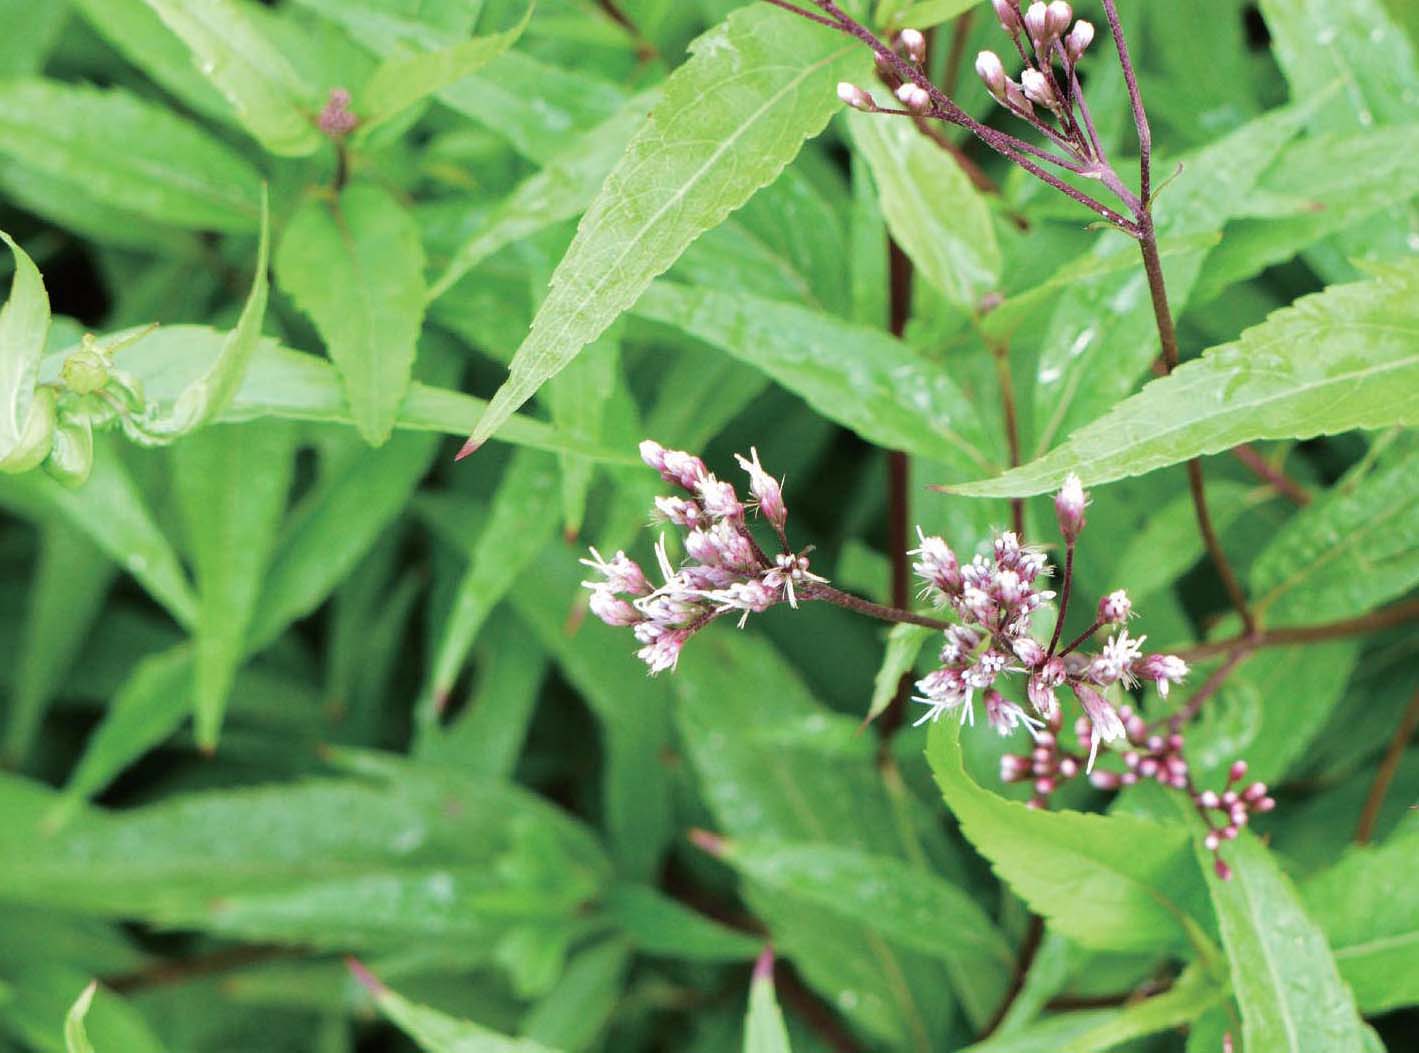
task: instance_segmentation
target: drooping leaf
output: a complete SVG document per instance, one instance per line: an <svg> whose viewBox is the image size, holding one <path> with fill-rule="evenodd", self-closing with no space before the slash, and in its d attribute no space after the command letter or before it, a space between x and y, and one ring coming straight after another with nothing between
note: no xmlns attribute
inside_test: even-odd
<svg viewBox="0 0 1419 1053"><path fill-rule="evenodd" d="M237 0L145 0L171 31L185 42L198 69L228 101L241 124L270 152L284 156L303 156L316 151L322 140L314 121L315 94Z"/></svg>
<svg viewBox="0 0 1419 1053"><path fill-rule="evenodd" d="M754 970L751 981L749 1002L744 1027L743 1053L792 1053L784 1017L777 1001L773 976L773 951L765 949Z"/></svg>
<svg viewBox="0 0 1419 1053"><path fill-rule="evenodd" d="M893 943L944 961L973 1026L985 1027L1007 993L1015 955L993 922L965 892L935 875L922 871L901 860L823 844L730 840L723 845L723 854L738 871L766 887L807 901L823 912L848 920L859 919Z"/></svg>
<svg viewBox="0 0 1419 1053"><path fill-rule="evenodd" d="M633 307L636 315L674 326L761 369L786 388L804 397L815 409L884 448L902 450L958 466L961 474L972 474L992 463L986 451L992 447L970 402L945 369L889 335L792 304L657 281Z"/></svg>
<svg viewBox="0 0 1419 1053"><path fill-rule="evenodd" d="M408 389L424 308L423 253L416 224L391 193L372 183L356 183L344 189L335 205L311 197L290 220L275 263L280 284L314 321L339 372L358 429L372 446L387 441Z"/></svg>
<svg viewBox="0 0 1419 1053"><path fill-rule="evenodd" d="M186 531L197 583L199 607L195 629L194 720L199 747L215 749L228 694L237 669L245 657L247 635L288 498L293 462L293 436L288 426L258 425L210 425L185 438L174 447L176 492Z"/></svg>
<svg viewBox="0 0 1419 1053"><path fill-rule="evenodd" d="M804 139L817 133L838 106L833 83L866 61L862 49L784 12L757 5L739 11L697 42L693 55L666 83L664 100L633 140L584 218L576 238L554 275L552 286L511 366L511 374L474 428L468 447L480 446L525 401L636 300L650 281L670 266L694 237L717 224L775 176L799 150Z"/></svg>
<svg viewBox="0 0 1419 1053"><path fill-rule="evenodd" d="M512 26L505 30L471 38L437 50L394 56L382 63L359 92L356 102L361 118L361 134L393 118L412 105L475 72L515 43L526 27L535 9L535 0L525 0L520 16Z"/></svg>
<svg viewBox="0 0 1419 1053"><path fill-rule="evenodd" d="M1149 950L1185 942L1198 925L1192 918L1200 882L1187 863L1187 836L1183 829L1132 816L1036 811L977 786L963 768L958 724L951 719L931 726L927 754L936 780L965 835L1018 894L1059 931L1086 947L1110 950Z"/></svg>
<svg viewBox="0 0 1419 1053"><path fill-rule="evenodd" d="M1341 975L1352 990L1361 1012L1372 1015L1419 1003L1419 979L1411 964L1419 947L1419 890L1413 880L1413 866L1419 847L1419 825L1411 815L1382 845L1353 848L1336 864L1307 881L1300 890L1306 912L1324 932Z"/></svg>
<svg viewBox="0 0 1419 1053"><path fill-rule="evenodd" d="M118 87L106 90L36 78L21 78L0 85L0 152L16 156L29 168L67 182L87 197L164 224L190 229L242 232L255 230L261 215L260 176L242 157L195 125Z"/></svg>
<svg viewBox="0 0 1419 1053"><path fill-rule="evenodd" d="M902 677L911 671L922 648L935 631L928 628L904 623L893 626L887 637L887 647L874 681L873 694L863 724L869 723L886 710L896 695Z"/></svg>
<svg viewBox="0 0 1419 1053"><path fill-rule="evenodd" d="M1156 380L1041 458L994 479L948 486L952 492L974 496L1029 496L1056 488L1073 471L1089 486L1139 474L1257 439L1306 438L1353 429L1419 423L1419 354L1414 351L1419 322L1419 267L1411 263L1384 271L1368 281L1339 286L1302 299L1243 334L1239 341L1213 348L1167 377Z"/></svg>
<svg viewBox="0 0 1419 1053"><path fill-rule="evenodd" d="M1251 567L1250 584L1258 616L1273 625L1325 622L1356 616L1409 591L1419 580L1419 526L1411 512L1419 501L1419 453L1413 453L1349 486L1343 484L1289 520Z"/></svg>
<svg viewBox="0 0 1419 1053"><path fill-rule="evenodd" d="M1266 848L1247 830L1224 851L1233 876L1224 882L1212 870L1211 856L1195 837L1199 863L1205 870L1230 967L1233 990L1242 1013L1242 1048L1289 1053L1321 1048L1339 1053L1361 1053L1365 1048L1363 1026L1352 993L1341 978L1322 931L1304 912L1294 889Z"/></svg>
<svg viewBox="0 0 1419 1053"><path fill-rule="evenodd" d="M848 116L854 142L867 160L879 190L881 207L890 232L923 275L955 306L973 312L984 294L993 290L1000 277L1001 256L988 206L955 159L907 121L884 120L878 115L854 112Z"/></svg>
<svg viewBox="0 0 1419 1053"><path fill-rule="evenodd" d="M53 404L36 398L39 368L50 324L49 300L40 273L30 258L8 234L0 230L0 237L10 249L15 265L9 296L0 312L0 471L11 473L24 472L38 465L49 453L54 420Z"/></svg>

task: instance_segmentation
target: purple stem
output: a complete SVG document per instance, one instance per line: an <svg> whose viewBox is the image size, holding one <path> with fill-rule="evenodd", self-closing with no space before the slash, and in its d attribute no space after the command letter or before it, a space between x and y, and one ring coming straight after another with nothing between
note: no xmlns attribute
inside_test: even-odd
<svg viewBox="0 0 1419 1053"><path fill-rule="evenodd" d="M800 598L807 600L822 600L863 615L894 623L907 623L934 629L944 630L950 627L950 623L901 609L874 603L824 584L812 583L799 588Z"/></svg>
<svg viewBox="0 0 1419 1053"><path fill-rule="evenodd" d="M1067 611L1071 593L1075 545L1072 541L1067 543L1065 568L1061 586L1060 604L1056 621L1048 649L1047 657L1053 658L1059 640Z"/></svg>

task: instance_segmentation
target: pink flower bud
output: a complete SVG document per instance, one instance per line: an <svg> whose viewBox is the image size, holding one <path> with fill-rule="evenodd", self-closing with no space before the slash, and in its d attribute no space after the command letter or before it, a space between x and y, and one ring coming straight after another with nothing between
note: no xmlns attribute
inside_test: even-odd
<svg viewBox="0 0 1419 1053"><path fill-rule="evenodd" d="M1014 34L1022 27L1022 21L1018 5L1018 0L992 0L993 7L1002 26L1007 33Z"/></svg>
<svg viewBox="0 0 1419 1053"><path fill-rule="evenodd" d="M1201 807L1209 809L1216 809L1220 803L1220 799L1214 791L1208 790L1202 792L1198 797L1198 802Z"/></svg>
<svg viewBox="0 0 1419 1053"><path fill-rule="evenodd" d="M1100 769L1089 774L1089 782L1098 789L1109 791L1118 789L1121 784L1121 777L1116 773Z"/></svg>
<svg viewBox="0 0 1419 1053"><path fill-rule="evenodd" d="M1046 13L1046 29L1051 38L1058 37L1064 34L1073 18L1073 12L1070 4L1064 0L1053 0L1048 5Z"/></svg>
<svg viewBox="0 0 1419 1053"><path fill-rule="evenodd" d="M1214 864L1214 868L1217 875L1221 880L1226 881L1230 880L1232 875L1231 869L1222 859L1218 858Z"/></svg>
<svg viewBox="0 0 1419 1053"><path fill-rule="evenodd" d="M997 99L1003 101L1007 79L1006 73L999 57L994 51L984 50L979 53L976 59L975 68L978 75L991 95Z"/></svg>
<svg viewBox="0 0 1419 1053"><path fill-rule="evenodd" d="M643 616L628 602L618 597L606 586L592 591L589 607L592 613L605 624L615 627L632 626L644 620Z"/></svg>
<svg viewBox="0 0 1419 1053"><path fill-rule="evenodd" d="M865 112L874 112L877 108L871 96L865 91L856 85L849 82L840 82L837 86L837 95L842 102L855 109Z"/></svg>
<svg viewBox="0 0 1419 1053"><path fill-rule="evenodd" d="M1032 637L1025 636L1017 638L1012 642L1012 648L1016 655L1025 666L1030 669L1036 668L1044 662L1046 654L1043 646Z"/></svg>
<svg viewBox="0 0 1419 1053"><path fill-rule="evenodd" d="M923 88L916 84L909 82L905 82L896 90L896 95L899 101L909 110L916 113L924 113L929 109L931 101L929 93Z"/></svg>
<svg viewBox="0 0 1419 1053"><path fill-rule="evenodd" d="M1258 781L1253 783L1242 793L1242 799L1252 804L1261 798L1266 796L1268 788L1265 783Z"/></svg>
<svg viewBox="0 0 1419 1053"><path fill-rule="evenodd" d="M1070 473L1055 498L1055 507L1060 530L1065 541L1072 544L1078 537L1085 524L1084 512L1087 502L1087 496L1077 475Z"/></svg>
<svg viewBox="0 0 1419 1053"><path fill-rule="evenodd" d="M712 475L706 473L698 482L695 488L705 512L714 519L737 520L742 519L743 507L732 484L721 481Z"/></svg>
<svg viewBox="0 0 1419 1053"><path fill-rule="evenodd" d="M1204 840L1204 844L1207 850L1215 853L1220 846L1220 839L1218 835L1215 831L1209 831Z"/></svg>
<svg viewBox="0 0 1419 1053"><path fill-rule="evenodd" d="M1024 94L1031 102L1051 109L1056 105L1057 99L1049 79L1040 71L1033 69L1026 69L1021 74L1020 80Z"/></svg>
<svg viewBox="0 0 1419 1053"><path fill-rule="evenodd" d="M1246 760L1237 760L1232 765L1229 772L1229 781L1234 782L1239 781L1244 778L1248 770L1248 766Z"/></svg>
<svg viewBox="0 0 1419 1053"><path fill-rule="evenodd" d="M1001 781L1009 783L1019 781L1027 776L1030 767L1026 758L1013 754L1003 754L1000 760L1000 775Z"/></svg>
<svg viewBox="0 0 1419 1053"><path fill-rule="evenodd" d="M1074 692L1091 724L1089 761L1086 770L1092 772L1100 742L1110 742L1125 736L1125 730L1115 710L1103 695L1084 684L1077 683L1072 685Z"/></svg>
<svg viewBox="0 0 1419 1053"><path fill-rule="evenodd" d="M1056 785L1054 779L1046 776L1036 780L1034 784L1035 792L1041 796L1046 797L1055 791Z"/></svg>
<svg viewBox="0 0 1419 1053"><path fill-rule="evenodd" d="M1026 11L1023 17L1023 25L1028 35L1037 48L1042 48L1047 38L1049 21L1047 4L1040 0L1036 0Z"/></svg>
<svg viewBox="0 0 1419 1053"><path fill-rule="evenodd" d="M756 448L751 448L751 460L736 454L737 461L750 478L750 490L756 501L759 512L779 530L783 529L786 521L787 511L782 497L781 484L765 471L760 464Z"/></svg>
<svg viewBox="0 0 1419 1053"><path fill-rule="evenodd" d="M1066 53L1071 62L1077 63L1094 38L1095 32L1094 26L1089 21L1080 20L1075 23L1073 28L1064 41Z"/></svg>
<svg viewBox="0 0 1419 1053"><path fill-rule="evenodd" d="M1131 601L1124 590L1117 590L1100 599L1097 611L1098 620L1102 623L1122 623L1127 621L1132 612Z"/></svg>
<svg viewBox="0 0 1419 1053"><path fill-rule="evenodd" d="M317 123L322 133L331 138L340 138L350 133L359 123L355 114L350 111L351 96L349 91L343 88L334 88L330 92L325 105L319 113Z"/></svg>
<svg viewBox="0 0 1419 1053"><path fill-rule="evenodd" d="M639 445L639 450L642 460L651 468L663 473L665 466L664 458L667 450L652 439L645 439Z"/></svg>
<svg viewBox="0 0 1419 1053"><path fill-rule="evenodd" d="M660 516L676 526L691 528L700 524L703 520L703 512L694 501L672 496L657 496L654 500L655 507Z"/></svg>
<svg viewBox="0 0 1419 1053"><path fill-rule="evenodd" d="M1253 806L1255 810L1263 813L1272 811L1276 806L1276 801L1271 796L1266 796L1255 802Z"/></svg>
<svg viewBox="0 0 1419 1053"><path fill-rule="evenodd" d="M910 60L918 65L925 61L926 53L926 41L924 35L919 31L913 28L902 29L899 37L901 44Z"/></svg>

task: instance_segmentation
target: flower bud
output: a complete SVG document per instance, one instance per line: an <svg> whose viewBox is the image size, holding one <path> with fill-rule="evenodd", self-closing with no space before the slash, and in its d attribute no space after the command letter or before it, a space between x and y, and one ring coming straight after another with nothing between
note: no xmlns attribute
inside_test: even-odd
<svg viewBox="0 0 1419 1053"><path fill-rule="evenodd" d="M1230 880L1232 875L1231 868L1220 858L1215 861L1214 865L1215 871L1220 880L1226 881Z"/></svg>
<svg viewBox="0 0 1419 1053"><path fill-rule="evenodd" d="M931 100L928 91L916 84L907 81L897 89L896 95L899 100L908 110L918 113L923 113L929 108Z"/></svg>
<svg viewBox="0 0 1419 1053"><path fill-rule="evenodd" d="M874 112L877 108L871 96L865 91L856 85L849 82L840 82L837 86L837 95L842 102L855 109L865 112Z"/></svg>
<svg viewBox="0 0 1419 1053"><path fill-rule="evenodd" d="M1052 0L1046 10L1046 29L1051 39L1059 37L1064 34L1073 18L1073 12L1070 4L1064 0Z"/></svg>
<svg viewBox="0 0 1419 1053"><path fill-rule="evenodd" d="M984 50L979 53L976 59L975 68L978 75L991 95L998 100L1003 100L1007 78L1003 65L999 57L994 51Z"/></svg>
<svg viewBox="0 0 1419 1053"><path fill-rule="evenodd" d="M631 626L645 619L631 604L617 596L606 586L592 590L590 605L591 612L605 624L615 627Z"/></svg>
<svg viewBox="0 0 1419 1053"><path fill-rule="evenodd" d="M992 0L993 6L1002 27L1006 32L1015 35L1023 25L1018 5L1018 0Z"/></svg>
<svg viewBox="0 0 1419 1053"><path fill-rule="evenodd" d="M1021 82L1023 93L1030 101L1047 108L1053 108L1057 101L1053 88L1048 77L1038 70L1032 69L1026 69L1021 74Z"/></svg>
<svg viewBox="0 0 1419 1053"><path fill-rule="evenodd" d="M1124 590L1117 590L1100 599L1097 612L1098 620L1102 623L1123 623L1128 619L1132 611L1131 601Z"/></svg>
<svg viewBox="0 0 1419 1053"><path fill-rule="evenodd" d="M924 63L926 55L926 40L924 36L918 29L908 28L901 31L899 39L908 57L918 65Z"/></svg>
<svg viewBox="0 0 1419 1053"><path fill-rule="evenodd" d="M1072 30L1065 39L1064 43L1066 52L1071 62L1078 62L1083 53L1090 45L1094 39L1095 31L1093 24L1083 19L1076 22Z"/></svg>
<svg viewBox="0 0 1419 1053"><path fill-rule="evenodd" d="M1033 105L1022 89L1020 84L1012 80L1007 80L1005 88L1005 95L1004 102L1006 106L1016 113L1026 117L1033 115L1034 111Z"/></svg>
<svg viewBox="0 0 1419 1053"><path fill-rule="evenodd" d="M1047 5L1041 0L1036 0L1026 11L1023 17L1024 27L1030 39L1037 49L1043 48L1048 35L1049 18Z"/></svg>
<svg viewBox="0 0 1419 1053"><path fill-rule="evenodd" d="M1085 524L1084 512L1087 502L1087 496L1077 475L1072 473L1067 476L1061 489L1055 497L1055 507L1060 531L1065 541L1072 544L1077 539Z"/></svg>
<svg viewBox="0 0 1419 1053"><path fill-rule="evenodd" d="M756 448L751 448L750 460L736 454L736 459L741 467L750 476L750 491L756 500L759 511L777 530L782 530L785 524L787 512L782 495L781 484L765 471L760 464Z"/></svg>
<svg viewBox="0 0 1419 1053"><path fill-rule="evenodd" d="M1042 645L1032 637L1022 636L1013 640L1011 646L1016 655L1028 669L1034 669L1043 663L1045 658L1045 651Z"/></svg>
<svg viewBox="0 0 1419 1053"><path fill-rule="evenodd" d="M1089 780L1097 789L1109 791L1118 789L1121 784L1121 777L1116 773L1102 769L1090 773Z"/></svg>
<svg viewBox="0 0 1419 1053"><path fill-rule="evenodd" d="M1246 775L1248 768L1246 760L1237 760L1232 765L1229 772L1229 781L1232 782L1240 781Z"/></svg>

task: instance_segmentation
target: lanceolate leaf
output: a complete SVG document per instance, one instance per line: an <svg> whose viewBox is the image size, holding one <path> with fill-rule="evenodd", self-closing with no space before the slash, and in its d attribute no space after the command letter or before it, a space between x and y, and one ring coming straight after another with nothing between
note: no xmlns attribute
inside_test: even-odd
<svg viewBox="0 0 1419 1053"><path fill-rule="evenodd" d="M909 452L957 466L964 476L993 463L983 451L991 445L970 402L940 363L932 362L907 345L878 330L864 328L794 304L684 286L665 281L654 283L634 306L635 315L674 326L761 369L780 384L805 398L814 408L880 446Z"/></svg>
<svg viewBox="0 0 1419 1053"><path fill-rule="evenodd" d="M665 97L612 172L553 277L552 286L512 364L510 376L474 428L467 450L480 446L525 401L636 300L649 282L669 267L697 235L714 226L775 177L839 106L833 86L843 75L866 64L866 54L858 45L763 4L741 9L695 44L693 56L665 84Z"/></svg>
<svg viewBox="0 0 1419 1053"><path fill-rule="evenodd" d="M345 189L334 206L313 197L291 218L276 260L279 283L315 321L340 375L357 426L367 441L376 446L388 439L408 387L424 308L423 253L415 221L389 192L374 184L356 184Z"/></svg>
<svg viewBox="0 0 1419 1053"><path fill-rule="evenodd" d="M974 312L983 294L993 289L1000 276L1001 256L988 206L955 159L907 121L884 120L880 115L853 112L848 116L854 142L867 160L880 193L882 210L892 235L927 279L956 306Z"/></svg>
<svg viewBox="0 0 1419 1053"><path fill-rule="evenodd" d="M369 990L381 1012L425 1053L558 1053L533 1041L512 1038L466 1020L450 1016L438 1010L409 1001L383 985L358 963L351 962L351 967L359 981Z"/></svg>
<svg viewBox="0 0 1419 1053"><path fill-rule="evenodd" d="M64 1027L64 1034L67 1053L94 1053L94 1048L88 1037L84 1023L97 988L97 980L88 984L80 994L66 1016Z"/></svg>
<svg viewBox="0 0 1419 1053"><path fill-rule="evenodd" d="M1363 1023L1356 1009L1353 995L1341 978L1322 931L1307 917L1289 880L1281 872L1268 850L1247 830L1224 851L1233 875L1225 882L1212 873L1211 857L1196 837L1199 862L1205 868L1231 970L1233 990L1242 1013L1242 1048L1278 1053L1302 1053L1319 1048L1338 1053L1360 1053L1364 1050Z"/></svg>
<svg viewBox="0 0 1419 1053"><path fill-rule="evenodd" d="M45 414L45 404L37 401L35 395L40 363L50 325L49 301L39 272L30 258L7 233L0 232L0 237L11 250L15 266L9 297L0 312L0 472L21 472L37 466L49 452L53 420L52 406Z"/></svg>
<svg viewBox="0 0 1419 1053"><path fill-rule="evenodd" d="M300 156L314 152L322 141L313 119L318 100L288 61L242 9L238 0L145 0L171 30L187 44L195 64L227 100L241 123L269 152L285 156Z"/></svg>
<svg viewBox="0 0 1419 1053"><path fill-rule="evenodd" d="M863 723L869 723L882 713L895 697L902 677L910 672L923 646L935 631L926 627L907 624L894 625L888 636L886 651L874 681L873 694Z"/></svg>
<svg viewBox="0 0 1419 1053"><path fill-rule="evenodd" d="M751 982L749 1003L744 1030L743 1053L792 1053L786 1025L776 997L773 975L774 958L772 950L766 949L756 963Z"/></svg>
<svg viewBox="0 0 1419 1053"><path fill-rule="evenodd" d="M410 55L400 55L386 60L374 73L358 94L356 101L362 119L361 134L397 115L422 99L475 72L512 45L526 28L535 8L535 0L525 0L521 17L509 29L462 41L446 48Z"/></svg>
<svg viewBox="0 0 1419 1053"><path fill-rule="evenodd" d="M1182 943L1195 925L1187 919L1199 881L1188 863L1186 831L1132 816L1036 811L977 786L963 768L958 723L949 719L932 725L927 752L934 776L963 833L992 864L999 876L1060 932L1086 947L1114 950L1152 950Z"/></svg>
<svg viewBox="0 0 1419 1053"><path fill-rule="evenodd" d="M0 151L19 157L27 167L72 183L87 197L165 224L198 230L249 231L256 228L261 214L260 176L244 159L196 125L120 88L104 90L34 78L13 80L0 87Z"/></svg>
<svg viewBox="0 0 1419 1053"><path fill-rule="evenodd" d="M1419 266L1412 262L1386 270L1367 281L1335 287L1300 300L1244 333L1236 342L1213 348L1167 377L1155 381L1043 457L994 479L947 487L953 492L974 496L1026 496L1056 489L1070 472L1078 473L1087 486L1105 483L1259 439L1305 438L1355 429L1419 423Z"/></svg>
<svg viewBox="0 0 1419 1053"><path fill-rule="evenodd" d="M1413 879L1414 861L1419 850L1419 825L1412 813L1383 845L1353 849L1339 862L1301 886L1301 895L1307 912L1323 930L1343 978L1353 991L1362 1013L1379 1014L1402 1006L1419 1004L1419 976L1411 965L1419 953L1419 888Z"/></svg>

